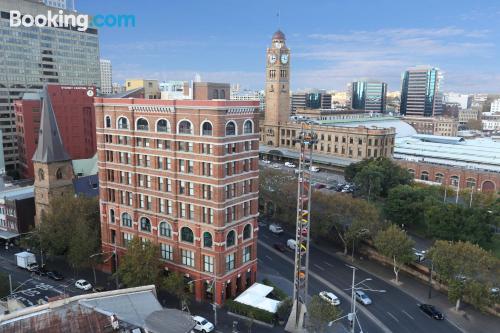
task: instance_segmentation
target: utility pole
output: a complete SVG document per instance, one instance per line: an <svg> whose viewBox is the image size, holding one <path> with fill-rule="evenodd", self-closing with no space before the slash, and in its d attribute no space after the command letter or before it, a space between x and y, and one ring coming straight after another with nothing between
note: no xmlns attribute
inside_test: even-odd
<svg viewBox="0 0 500 333"><path fill-rule="evenodd" d="M13 292L12 285L12 278L10 273L9 276L9 283L10 291L10 295L11 297Z"/></svg>
<svg viewBox="0 0 500 333"><path fill-rule="evenodd" d="M114 249L113 254L114 254L115 272L115 283L116 289L119 289L118 274L117 275L118 265L117 250L116 245L116 241L114 244Z"/></svg>
<svg viewBox="0 0 500 333"><path fill-rule="evenodd" d="M213 281L213 285L214 301L213 305L214 315L214 326L218 325L217 324L217 289L216 277L214 277Z"/></svg>
<svg viewBox="0 0 500 333"><path fill-rule="evenodd" d="M456 196L456 204L458 204L459 195L460 187L460 176L458 179L457 189Z"/></svg>
<svg viewBox="0 0 500 333"><path fill-rule="evenodd" d="M432 287L432 283L433 267L433 262L431 259L431 267L429 277L429 285L428 296L429 300L431 297Z"/></svg>
<svg viewBox="0 0 500 333"><path fill-rule="evenodd" d="M355 273L357 268L353 266L349 266L352 268L353 272L352 278L351 295L351 333L355 333L356 310L355 291Z"/></svg>

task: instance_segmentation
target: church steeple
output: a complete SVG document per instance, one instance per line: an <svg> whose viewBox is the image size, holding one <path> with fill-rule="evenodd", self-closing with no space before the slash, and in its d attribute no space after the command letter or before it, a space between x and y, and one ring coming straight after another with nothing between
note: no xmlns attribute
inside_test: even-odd
<svg viewBox="0 0 500 333"><path fill-rule="evenodd" d="M71 159L69 155L66 151L63 144L58 127L48 91L48 87L46 85L43 90L41 120L40 124L38 144L32 160L35 162L50 163L52 162L67 161Z"/></svg>

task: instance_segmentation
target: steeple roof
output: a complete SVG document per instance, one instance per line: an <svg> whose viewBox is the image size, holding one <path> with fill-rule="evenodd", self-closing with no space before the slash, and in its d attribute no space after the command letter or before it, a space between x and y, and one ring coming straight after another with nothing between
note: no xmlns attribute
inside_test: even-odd
<svg viewBox="0 0 500 333"><path fill-rule="evenodd" d="M49 95L47 86L45 86L42 95L42 108L39 134L38 145L32 159L35 162L49 163L54 162L72 160L64 148L56 120L54 112Z"/></svg>

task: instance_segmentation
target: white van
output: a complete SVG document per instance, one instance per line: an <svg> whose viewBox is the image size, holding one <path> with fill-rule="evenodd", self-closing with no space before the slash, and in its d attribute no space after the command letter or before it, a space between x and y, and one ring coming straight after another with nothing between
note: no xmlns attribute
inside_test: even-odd
<svg viewBox="0 0 500 333"><path fill-rule="evenodd" d="M288 239L287 243L287 247L288 247L293 250L297 249L296 248L296 240L292 239Z"/></svg>

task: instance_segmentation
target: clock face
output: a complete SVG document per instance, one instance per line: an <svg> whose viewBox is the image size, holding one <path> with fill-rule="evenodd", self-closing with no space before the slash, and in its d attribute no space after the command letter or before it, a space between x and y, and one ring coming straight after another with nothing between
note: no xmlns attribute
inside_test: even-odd
<svg viewBox="0 0 500 333"><path fill-rule="evenodd" d="M287 54L282 54L281 57L281 61L284 65L285 64L287 63L289 59L289 55Z"/></svg>
<svg viewBox="0 0 500 333"><path fill-rule="evenodd" d="M93 90L88 89L90 90L87 91L87 95L90 97L93 97L94 95L94 94Z"/></svg>
<svg viewBox="0 0 500 333"><path fill-rule="evenodd" d="M277 58L275 54L270 54L269 57L269 61L272 65L273 64L276 62Z"/></svg>

